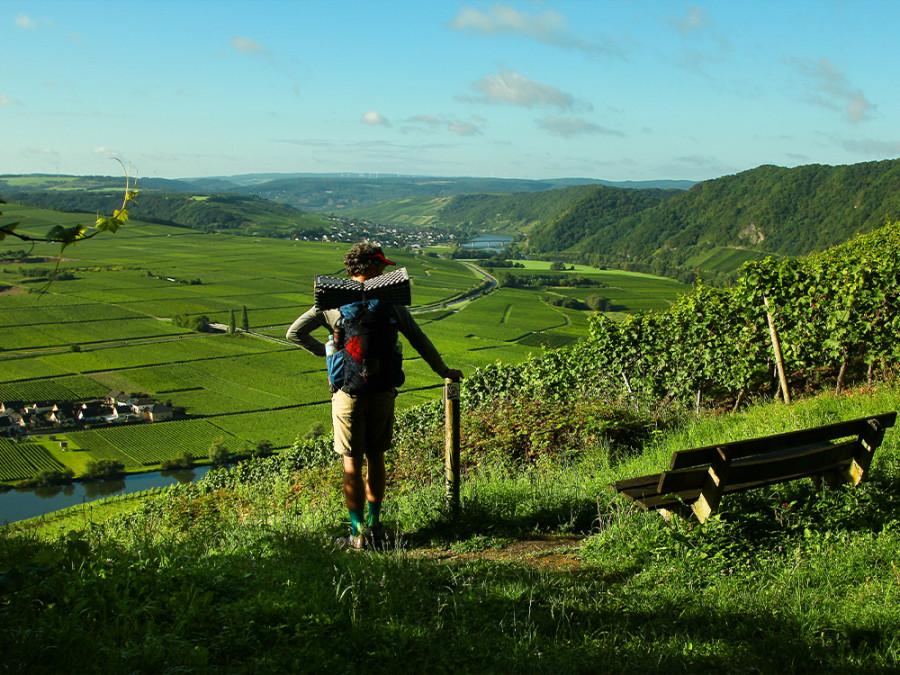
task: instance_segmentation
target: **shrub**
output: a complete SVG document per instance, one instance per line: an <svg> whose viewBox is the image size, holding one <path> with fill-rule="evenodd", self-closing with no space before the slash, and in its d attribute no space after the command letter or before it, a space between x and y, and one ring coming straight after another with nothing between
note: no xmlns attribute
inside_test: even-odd
<svg viewBox="0 0 900 675"><path fill-rule="evenodd" d="M189 469L193 467L194 463L194 459L191 453L183 452L174 458L175 459L164 460L160 465L161 470L166 470Z"/></svg>
<svg viewBox="0 0 900 675"><path fill-rule="evenodd" d="M208 456L213 466L219 467L228 463L231 458L231 454L224 443L221 437L214 440L210 446L208 452Z"/></svg>
<svg viewBox="0 0 900 675"><path fill-rule="evenodd" d="M28 488L35 487L46 487L59 485L70 484L74 477L74 471L68 467L61 469L45 469L36 473L34 477L17 482L15 486Z"/></svg>
<svg viewBox="0 0 900 675"><path fill-rule="evenodd" d="M250 456L255 459L268 457L274 454L274 446L272 442L268 440L260 440L250 452Z"/></svg>
<svg viewBox="0 0 900 675"><path fill-rule="evenodd" d="M87 464L83 476L86 480L107 480L119 478L125 473L125 464L119 461L108 459L102 459L98 461L90 460Z"/></svg>

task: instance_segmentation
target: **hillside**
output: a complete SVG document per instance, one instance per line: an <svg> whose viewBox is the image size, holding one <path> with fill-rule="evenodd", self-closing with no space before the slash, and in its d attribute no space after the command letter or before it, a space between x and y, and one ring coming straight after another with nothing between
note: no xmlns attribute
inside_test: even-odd
<svg viewBox="0 0 900 675"><path fill-rule="evenodd" d="M331 222L323 215L305 213L292 207L253 196L232 194L199 194L181 191L189 186L183 182L158 180L141 181L140 192L135 211L139 211L142 220L206 231L226 231L231 233L264 236L318 236L331 229ZM21 177L15 178L0 179L0 196L7 201L66 212L99 213L111 213L121 205L122 179L95 177Z"/></svg>
<svg viewBox="0 0 900 675"><path fill-rule="evenodd" d="M426 224L437 227L461 227L471 231L507 233L521 236L520 250L538 257L559 257L599 267L612 266L690 280L698 269L706 279L726 278L746 262L772 255L779 257L804 255L844 242L856 234L868 232L900 215L900 159L835 167L814 165L791 168L766 166L693 185L689 190L640 187L625 188L608 185L583 185L529 193L499 194L480 193L433 198L396 199L347 211L377 222Z"/></svg>
<svg viewBox="0 0 900 675"><path fill-rule="evenodd" d="M625 182L620 183L588 178L560 178L539 180L469 177L397 176L377 174L303 174L282 176L267 174L191 180L196 188L205 187L219 191L231 191L255 195L307 210L326 213L379 205L389 201L401 207L408 200L431 200L471 194L506 194L544 192L580 185L607 185L625 188L663 188L686 189L694 183L690 181L668 180ZM366 211L362 217L377 220ZM384 224L396 224L387 220L378 220Z"/></svg>
<svg viewBox="0 0 900 675"><path fill-rule="evenodd" d="M324 224L287 206L363 219L386 226L432 227L472 232L501 232L521 237L520 250L532 256L562 258L599 267L618 267L691 281L697 272L713 281L730 279L743 263L773 255L777 257L802 255L836 245L900 216L900 159L841 166L810 165L794 168L766 166L690 186L680 181L622 184L586 179L523 180L349 175L258 175L193 179L186 181L145 180L139 208L143 217L165 223L276 233L314 230ZM112 208L121 180L98 177L0 177L0 197L67 210L101 211Z"/></svg>
<svg viewBox="0 0 900 675"><path fill-rule="evenodd" d="M900 159L836 167L813 165L790 169L772 166L765 166L738 174L700 183L670 200L610 224L594 220L595 231L574 246L572 251L578 259L595 264L642 264L659 273L676 266L703 266L703 255L727 249L785 256L796 256L822 250L846 240L858 233L868 232L900 215ZM572 223L570 227L585 227L584 223Z"/></svg>

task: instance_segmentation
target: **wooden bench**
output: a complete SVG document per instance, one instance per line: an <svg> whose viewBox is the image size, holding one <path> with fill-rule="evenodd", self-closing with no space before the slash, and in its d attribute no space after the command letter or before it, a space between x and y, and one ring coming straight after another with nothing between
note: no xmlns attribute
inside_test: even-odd
<svg viewBox="0 0 900 675"><path fill-rule="evenodd" d="M812 478L818 487L825 485L832 487L845 483L858 484L868 472L874 453L881 443L886 429L894 425L897 413L892 412L874 416L776 435L674 452L668 471L615 482L613 486L619 493L647 510L658 510L668 520L672 513L693 514L703 524L717 509L723 494L742 491L806 477Z"/></svg>

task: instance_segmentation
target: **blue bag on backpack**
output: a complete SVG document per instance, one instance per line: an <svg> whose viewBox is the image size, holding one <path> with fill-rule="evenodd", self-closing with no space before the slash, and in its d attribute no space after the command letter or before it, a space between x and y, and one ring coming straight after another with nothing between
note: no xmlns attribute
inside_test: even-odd
<svg viewBox="0 0 900 675"><path fill-rule="evenodd" d="M333 339L326 348L326 358L330 384L332 392L340 390L352 395L380 392L401 386L406 379L402 369L402 351L398 336L397 322L393 314L391 303L377 299L368 299L343 305L339 309L341 316L340 324L335 327Z"/></svg>

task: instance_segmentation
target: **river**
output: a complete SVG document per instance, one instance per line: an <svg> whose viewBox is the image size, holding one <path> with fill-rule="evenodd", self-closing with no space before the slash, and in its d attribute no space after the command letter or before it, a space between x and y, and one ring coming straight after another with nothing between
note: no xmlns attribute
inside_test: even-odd
<svg viewBox="0 0 900 675"><path fill-rule="evenodd" d="M508 235L498 234L481 233L475 237L461 244L461 248L469 248L496 251L502 251L506 246L512 242L513 237Z"/></svg>
<svg viewBox="0 0 900 675"><path fill-rule="evenodd" d="M203 477L210 470L208 465L189 470L185 470L132 474L120 480L102 481L87 483L80 482L65 486L22 489L15 489L5 492L0 492L0 524L13 522L43 515L69 507L87 503L102 498L133 493L160 487L165 487L178 483L188 483Z"/></svg>

